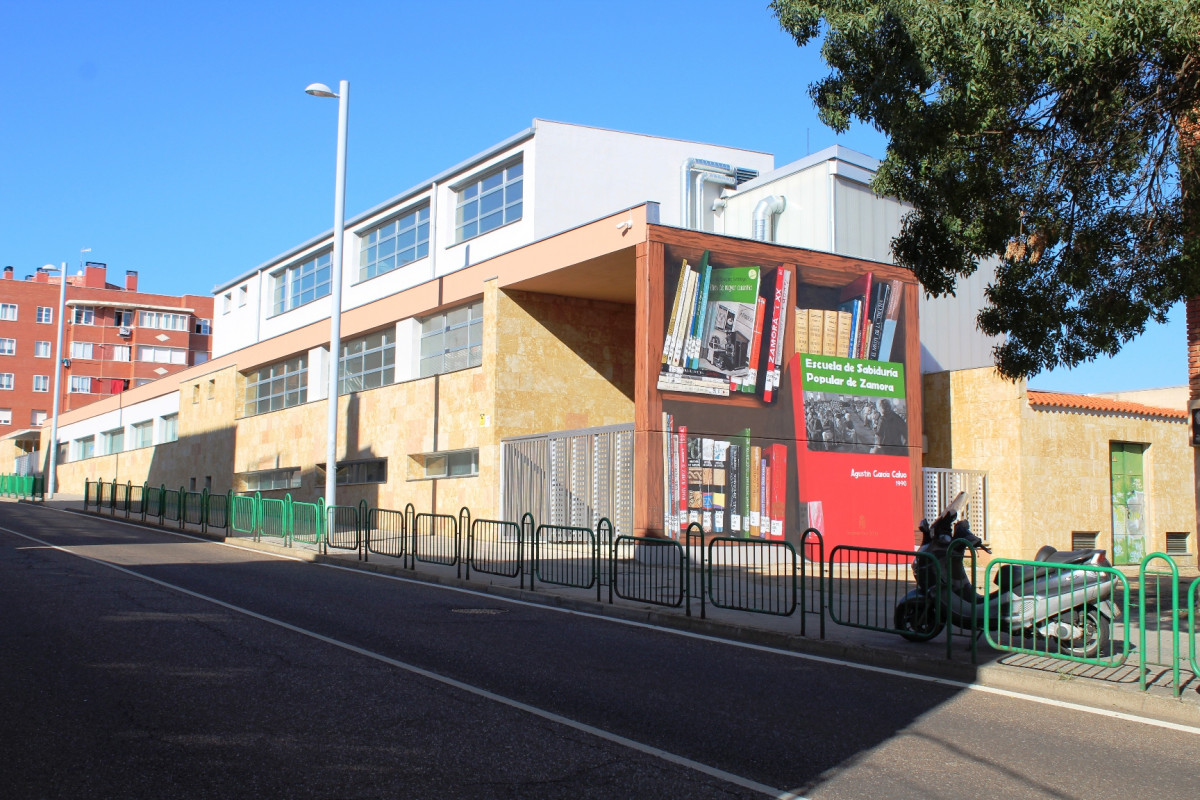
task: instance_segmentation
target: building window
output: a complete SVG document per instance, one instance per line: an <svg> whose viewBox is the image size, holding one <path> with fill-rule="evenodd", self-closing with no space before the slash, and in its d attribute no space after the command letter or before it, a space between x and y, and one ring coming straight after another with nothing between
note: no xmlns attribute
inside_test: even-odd
<svg viewBox="0 0 1200 800"><path fill-rule="evenodd" d="M78 460L90 458L94 455L94 436L88 436L75 440L75 459Z"/></svg>
<svg viewBox="0 0 1200 800"><path fill-rule="evenodd" d="M430 208L428 204L368 231L362 238L362 247L360 254L359 280L363 281L394 270L428 255L429 223Z"/></svg>
<svg viewBox="0 0 1200 800"><path fill-rule="evenodd" d="M222 298L222 313L227 314L231 313L232 297L231 293L225 293Z"/></svg>
<svg viewBox="0 0 1200 800"><path fill-rule="evenodd" d="M161 417L161 430L162 432L161 441L165 443L177 441L178 437L178 414L171 414Z"/></svg>
<svg viewBox="0 0 1200 800"><path fill-rule="evenodd" d="M112 345L112 360L119 362L129 362L131 359L131 347L128 345Z"/></svg>
<svg viewBox="0 0 1200 800"><path fill-rule="evenodd" d="M238 476L244 483L244 491L250 492L297 488L301 486L301 477L299 468L288 468L245 473Z"/></svg>
<svg viewBox="0 0 1200 800"><path fill-rule="evenodd" d="M274 313L279 314L314 301L329 294L331 290L330 276L331 254L326 252L311 259L291 266L272 274L274 285Z"/></svg>
<svg viewBox="0 0 1200 800"><path fill-rule="evenodd" d="M141 311L139 315L139 327L167 330L188 331L188 315L163 312L147 311Z"/></svg>
<svg viewBox="0 0 1200 800"><path fill-rule="evenodd" d="M393 331L382 331L343 344L339 361L339 395L375 388L394 382L395 340Z"/></svg>
<svg viewBox="0 0 1200 800"><path fill-rule="evenodd" d="M121 453L124 449L124 428L117 428L103 433L104 453L108 454Z"/></svg>
<svg viewBox="0 0 1200 800"><path fill-rule="evenodd" d="M298 405L307 402L307 355L294 358L265 367L247 376L244 416L251 416Z"/></svg>
<svg viewBox="0 0 1200 800"><path fill-rule="evenodd" d="M17 321L18 317L18 307L16 304L4 303L0 303L0 320L7 321Z"/></svg>
<svg viewBox="0 0 1200 800"><path fill-rule="evenodd" d="M211 321L207 319L197 319L193 328L193 333L200 335L209 335L211 332Z"/></svg>
<svg viewBox="0 0 1200 800"><path fill-rule="evenodd" d="M494 170L459 189L456 213L456 242L465 241L522 218L523 164L519 162Z"/></svg>
<svg viewBox="0 0 1200 800"><path fill-rule="evenodd" d="M192 403L197 404L200 399L200 384L196 384L192 386Z"/></svg>
<svg viewBox="0 0 1200 800"><path fill-rule="evenodd" d="M421 454L414 457L420 466L420 473L416 476L421 479L469 477L478 475L478 449L466 449L468 450L449 451Z"/></svg>
<svg viewBox="0 0 1200 800"><path fill-rule="evenodd" d="M49 392L50 378L48 375L33 375L33 392Z"/></svg>
<svg viewBox="0 0 1200 800"><path fill-rule="evenodd" d="M482 324L483 304L481 300L477 302L428 317L421 321L420 364L420 377L451 372L470 367L479 366L482 362Z"/></svg>
<svg viewBox="0 0 1200 800"><path fill-rule="evenodd" d="M0 390L14 390L14 373L0 373Z"/></svg>
<svg viewBox="0 0 1200 800"><path fill-rule="evenodd" d="M153 425L152 421L142 421L144 422L134 423L131 427L133 448L142 448L151 446L153 443Z"/></svg>
<svg viewBox="0 0 1200 800"><path fill-rule="evenodd" d="M193 365L200 365L210 360L208 352L196 351L192 353L192 361Z"/></svg>
<svg viewBox="0 0 1200 800"><path fill-rule="evenodd" d="M69 393L92 393L92 377L84 377L70 376Z"/></svg>
<svg viewBox="0 0 1200 800"><path fill-rule="evenodd" d="M188 351L184 349L148 346L139 346L138 353L138 361L142 362L165 363L186 365Z"/></svg>
<svg viewBox="0 0 1200 800"><path fill-rule="evenodd" d="M215 399L215 389L216 379L209 379L207 386L207 399L211 400Z"/></svg>
<svg viewBox="0 0 1200 800"><path fill-rule="evenodd" d="M51 358L51 343L48 341L35 341L34 356L38 358Z"/></svg>
<svg viewBox="0 0 1200 800"><path fill-rule="evenodd" d="M387 483L387 458L366 460L337 462L337 473L335 477L336 485L375 484ZM326 469L326 465L322 463L317 465L320 481L323 482Z"/></svg>
<svg viewBox="0 0 1200 800"><path fill-rule="evenodd" d="M94 350L92 342L81 342L77 341L71 343L70 357L74 359L93 359L93 354Z"/></svg>
<svg viewBox="0 0 1200 800"><path fill-rule="evenodd" d="M114 316L113 325L117 327L132 327L135 313L131 310L114 310Z"/></svg>
<svg viewBox="0 0 1200 800"><path fill-rule="evenodd" d="M86 306L81 306L73 308L73 324L79 324L90 325L94 324L95 311L94 307Z"/></svg>
<svg viewBox="0 0 1200 800"><path fill-rule="evenodd" d="M53 307L46 307L38 306L36 313L36 322L38 323L49 324L53 322Z"/></svg>
<svg viewBox="0 0 1200 800"><path fill-rule="evenodd" d="M8 408L0 408L0 426L8 426L12 424L12 410Z"/></svg>
<svg viewBox="0 0 1200 800"><path fill-rule="evenodd" d="M238 288L238 308L243 307L247 304L248 298L248 287L244 285Z"/></svg>
<svg viewBox="0 0 1200 800"><path fill-rule="evenodd" d="M0 355L15 355L16 351L16 340L12 338L0 338Z"/></svg>
<svg viewBox="0 0 1200 800"><path fill-rule="evenodd" d="M43 427L48 415L45 410L32 410L31 417L31 427Z"/></svg>

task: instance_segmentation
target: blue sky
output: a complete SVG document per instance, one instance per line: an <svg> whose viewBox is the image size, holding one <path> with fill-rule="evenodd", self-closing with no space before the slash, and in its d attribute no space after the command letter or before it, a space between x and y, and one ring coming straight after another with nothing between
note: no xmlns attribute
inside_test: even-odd
<svg viewBox="0 0 1200 800"><path fill-rule="evenodd" d="M308 83L351 81L347 214L357 214L528 126L534 117L770 151L781 165L836 142L880 158L887 143L879 133L862 126L839 138L819 123L806 88L824 72L816 48L801 50L780 30L765 4L702 0L494 3L468 0L316 3L310 2L64 2L9 3L0 32L0 62L9 78L0 106L0 263L13 265L19 278L45 263L78 262L83 247L117 274L138 269L142 291L209 294L216 285L331 227L337 103L304 95ZM1174 309L1172 323L1152 330L1116 359L1034 378L1032 387L1079 392L1178 385L1187 381L1182 309Z"/></svg>

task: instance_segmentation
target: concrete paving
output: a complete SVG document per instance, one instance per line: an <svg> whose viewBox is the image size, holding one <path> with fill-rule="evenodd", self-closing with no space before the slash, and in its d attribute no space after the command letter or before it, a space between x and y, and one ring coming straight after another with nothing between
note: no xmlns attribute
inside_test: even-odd
<svg viewBox="0 0 1200 800"><path fill-rule="evenodd" d="M459 568L425 564L408 570L400 560L371 554L365 562L353 552L332 551L324 555L311 545L281 546L278 540L257 542L245 537L229 537L228 543L303 559L475 591L501 597L552 606L808 654L874 668L915 673L939 679L1033 695L1044 698L1195 727L1200 725L1200 681L1190 668L1187 609L1181 619L1180 695L1176 696L1170 667L1149 665L1146 690L1140 687L1138 614L1117 623L1113 635L1116 650L1128 638L1131 654L1120 666L1096 666L1039 656L993 650L981 638L973 661L969 636L953 636L948 653L945 635L926 643L911 643L894 634L838 625L826 617L822 636L820 615L813 613L779 616L720 609L706 604L702 615L699 602L693 598L690 608L669 608L621 600L610 603L608 588L581 590L530 582L474 572L467 581ZM1147 648L1152 662L1169 662L1170 636L1150 635ZM82 496L61 495L45 505L69 511L82 512ZM1181 567L1181 586L1187 586L1199 575L1194 567ZM1137 568L1130 578L1131 598L1136 602ZM223 540L223 531L207 533L207 538ZM200 536L199 530L186 530L187 535ZM1164 650L1164 658L1156 655L1156 646Z"/></svg>

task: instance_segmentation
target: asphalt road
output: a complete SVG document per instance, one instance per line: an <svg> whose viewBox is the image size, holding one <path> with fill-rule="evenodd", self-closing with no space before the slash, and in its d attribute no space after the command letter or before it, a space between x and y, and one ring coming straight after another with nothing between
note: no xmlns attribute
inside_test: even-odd
<svg viewBox="0 0 1200 800"><path fill-rule="evenodd" d="M1023 698L505 600L501 598L298 561L39 507L3 502L0 509L0 796L7 798L711 798L752 797L867 798L1087 798L1115 794L1192 799L1200 766L1200 731L1094 714Z"/></svg>

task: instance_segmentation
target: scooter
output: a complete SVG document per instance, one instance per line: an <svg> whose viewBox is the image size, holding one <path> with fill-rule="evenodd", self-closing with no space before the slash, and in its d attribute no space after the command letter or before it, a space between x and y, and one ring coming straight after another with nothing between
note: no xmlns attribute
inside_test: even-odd
<svg viewBox="0 0 1200 800"><path fill-rule="evenodd" d="M1035 648L1048 653L1051 645L1058 653L1092 659L1108 647L1115 608L1111 600L1115 580L1110 573L1066 568L1072 566L1110 567L1103 549L1058 552L1048 545L1041 548L1033 560L1047 563L1046 567L1004 564L996 572L997 589L985 597L978 594L963 566L967 545L991 553L987 545L970 531L968 520L955 520L967 501L963 491L945 509L931 526L922 519L923 542L918 551L933 557L917 557L912 566L917 586L897 603L893 622L900 635L911 641L927 641L941 633L947 621L959 628L983 632L986 606L992 635L999 641L1004 637L1039 640L1049 646ZM949 593L941 582L950 579Z"/></svg>

